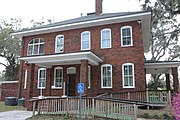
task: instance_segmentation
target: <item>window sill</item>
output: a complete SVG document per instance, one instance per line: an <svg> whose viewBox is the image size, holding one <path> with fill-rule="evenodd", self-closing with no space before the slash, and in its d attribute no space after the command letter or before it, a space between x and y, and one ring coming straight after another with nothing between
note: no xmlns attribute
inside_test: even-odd
<svg viewBox="0 0 180 120"><path fill-rule="evenodd" d="M62 87L58 87L52 86L51 89L62 89Z"/></svg>
<svg viewBox="0 0 180 120"><path fill-rule="evenodd" d="M126 89L127 88L136 88L133 86L129 86L131 87L122 87Z"/></svg>
<svg viewBox="0 0 180 120"><path fill-rule="evenodd" d="M38 87L38 89L45 89L45 87L40 88L42 87Z"/></svg>
<svg viewBox="0 0 180 120"><path fill-rule="evenodd" d="M112 89L112 87L101 87L101 89Z"/></svg>
<svg viewBox="0 0 180 120"><path fill-rule="evenodd" d="M132 47L134 45L122 45L121 47L125 48L126 47Z"/></svg>
<svg viewBox="0 0 180 120"><path fill-rule="evenodd" d="M106 47L102 48L101 46L101 49L111 49L113 47Z"/></svg>

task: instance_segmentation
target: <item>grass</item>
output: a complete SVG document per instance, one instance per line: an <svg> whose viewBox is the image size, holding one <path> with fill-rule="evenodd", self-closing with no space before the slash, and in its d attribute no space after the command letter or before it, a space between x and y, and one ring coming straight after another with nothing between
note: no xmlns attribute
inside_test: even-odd
<svg viewBox="0 0 180 120"><path fill-rule="evenodd" d="M0 112L4 112L13 110L17 110L19 108L16 106L6 106L4 102L0 102Z"/></svg>
<svg viewBox="0 0 180 120"><path fill-rule="evenodd" d="M51 115L38 115L25 119L28 120L79 120L79 118L70 116L66 116L65 114L65 116ZM89 117L83 118L82 116L82 120L92 120L92 118L87 118ZM93 120L104 120L104 118L96 118ZM111 119L107 119L105 120L109 120Z"/></svg>

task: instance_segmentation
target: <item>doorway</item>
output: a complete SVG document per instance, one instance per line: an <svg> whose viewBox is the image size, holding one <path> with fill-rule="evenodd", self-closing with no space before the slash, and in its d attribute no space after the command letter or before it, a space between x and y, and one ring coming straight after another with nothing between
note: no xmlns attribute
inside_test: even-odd
<svg viewBox="0 0 180 120"><path fill-rule="evenodd" d="M76 68L74 67L71 67L67 68L67 74L66 89L66 95L69 96L75 96L76 90Z"/></svg>

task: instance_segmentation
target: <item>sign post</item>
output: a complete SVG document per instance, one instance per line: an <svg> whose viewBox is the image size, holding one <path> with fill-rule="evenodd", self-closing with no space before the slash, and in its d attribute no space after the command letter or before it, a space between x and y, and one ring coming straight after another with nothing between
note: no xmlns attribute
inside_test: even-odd
<svg viewBox="0 0 180 120"><path fill-rule="evenodd" d="M78 83L78 92L80 95L79 108L79 119L81 120L81 109L82 99L82 95L84 92L84 83Z"/></svg>

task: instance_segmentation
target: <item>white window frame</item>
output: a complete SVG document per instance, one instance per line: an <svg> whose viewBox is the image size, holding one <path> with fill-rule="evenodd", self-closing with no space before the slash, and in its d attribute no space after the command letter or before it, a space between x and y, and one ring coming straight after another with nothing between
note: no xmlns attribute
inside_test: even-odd
<svg viewBox="0 0 180 120"><path fill-rule="evenodd" d="M62 89L63 85L63 71L63 67L55 67L54 70L54 86L53 84L52 89ZM56 87L56 71L57 69L61 69L62 71L62 78L59 78L62 80L61 83L62 83L61 87Z"/></svg>
<svg viewBox="0 0 180 120"><path fill-rule="evenodd" d="M28 70L26 68L25 72L24 76L25 74L24 79L24 89L28 88L27 87L27 74Z"/></svg>
<svg viewBox="0 0 180 120"><path fill-rule="evenodd" d="M64 35L60 34L62 35L57 35L55 41L55 53L63 53L64 52ZM63 45L63 47L62 51L58 51L57 48L58 48L57 45L57 41L59 37L63 37L63 42L60 44Z"/></svg>
<svg viewBox="0 0 180 120"><path fill-rule="evenodd" d="M125 63L123 64L122 65L122 76L123 88L135 88L135 82L134 69L134 64L132 63ZM124 72L124 68L125 66L129 66L130 64L132 66L132 70L133 74L132 72L133 82L133 86L126 86L125 87L124 82L125 84L124 79L125 81L124 76L125 78ZM128 79L128 83L129 85L129 81Z"/></svg>
<svg viewBox="0 0 180 120"><path fill-rule="evenodd" d="M43 53L40 53L40 47L42 44L43 46L45 42L44 41L42 38L35 38L31 40L28 44L27 55L30 55L28 56L33 55L39 55L44 54L44 50L43 48ZM38 53L36 54L34 53L35 49L35 46L38 46ZM32 46L32 54L29 54L29 47ZM36 41L38 39L39 42L37 43L35 43L35 39ZM33 44L29 44L32 42L33 40ZM41 42L42 39L43 42ZM45 47L45 46L44 45L44 47Z"/></svg>
<svg viewBox="0 0 180 120"><path fill-rule="evenodd" d="M39 89L43 88L41 89L45 89L46 85L46 68L39 68L38 71L38 81L37 88ZM40 75L40 71L43 70L45 70L45 86L43 87L41 87L41 84L39 87L40 77L39 79Z"/></svg>
<svg viewBox="0 0 180 120"><path fill-rule="evenodd" d="M111 48L111 35L111 29L107 28L103 29L101 31L101 47L102 49L107 48ZM106 47L103 47L103 34L102 36L103 32L106 32L104 31L109 31L110 35L109 33L110 40L109 41L110 43L109 44L110 46Z"/></svg>
<svg viewBox="0 0 180 120"><path fill-rule="evenodd" d="M112 88L112 65L110 64L103 64L105 65L101 65L101 88ZM110 67L111 71L110 70L111 74L110 78L111 76L111 86L103 86L103 76L104 78L103 73L103 68L105 67Z"/></svg>
<svg viewBox="0 0 180 120"><path fill-rule="evenodd" d="M121 27L121 46L124 47L133 46L133 39L132 30L132 26L125 26ZM127 36L123 36L123 31L122 33L123 29L127 29L128 27L130 30L131 44L129 45L124 45L123 42L123 37L129 37Z"/></svg>
<svg viewBox="0 0 180 120"><path fill-rule="evenodd" d="M91 66L88 66L88 89L92 88L91 87Z"/></svg>
<svg viewBox="0 0 180 120"><path fill-rule="evenodd" d="M90 31L85 31L81 33L81 50L89 50L91 49L91 36ZM88 36L89 42L88 40L83 40L82 37L83 39L83 34L89 34L89 38ZM88 41L89 43L89 44L88 48L85 48L83 49L83 42L87 42Z"/></svg>

